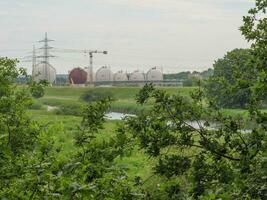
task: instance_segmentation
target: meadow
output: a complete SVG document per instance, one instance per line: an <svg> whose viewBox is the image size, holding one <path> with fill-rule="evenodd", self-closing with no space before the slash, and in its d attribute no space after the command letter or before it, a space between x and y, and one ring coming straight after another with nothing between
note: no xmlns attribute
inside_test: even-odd
<svg viewBox="0 0 267 200"><path fill-rule="evenodd" d="M54 134L52 137L55 142L55 148L60 149L60 153L58 155L58 159L64 159L73 155L77 152L76 149L74 137L79 125L81 121L81 117L77 116L67 115L58 115L52 112L45 109L37 110L31 110L27 111L31 117L40 123L48 127L48 131ZM145 154L144 152L136 148L126 156L122 158L118 158L116 161L117 165L127 170L127 175L133 180L137 175L145 179L149 178L152 174L152 167L153 159L149 158ZM99 141L106 140L115 136L117 128L122 121L111 120L107 120L102 130L97 134L97 138ZM150 183L148 181L148 186Z"/></svg>
<svg viewBox="0 0 267 200"><path fill-rule="evenodd" d="M138 114L141 110L148 109L150 105L145 105L143 106L137 105L135 98L137 93L139 92L140 88L136 87L127 87L105 88L107 87L99 88L72 87L48 87L45 92L45 96L35 101L34 106L33 104L33 109L38 109L43 108L47 106L64 107L77 107L85 103L81 98L81 95L86 92L95 91L102 93L111 93L114 100L111 106L111 111L115 112L119 112L133 114ZM182 95L187 96L196 88L190 87L191 88L182 87L178 88L172 87L174 88L168 87L170 88L160 88L168 93L173 94L179 93Z"/></svg>
<svg viewBox="0 0 267 200"><path fill-rule="evenodd" d="M110 92L113 94L114 101L111 107L111 111L130 113L137 113L144 109L148 109L150 105L143 106L137 105L135 98L140 89L132 87L126 88L90 88L68 87L50 87L46 89L45 96L39 99L35 100L34 104L28 112L32 118L45 125L54 133L58 133L52 136L55 142L56 148L60 149L59 159L62 157L66 157L75 154L76 150L74 142L74 138L77 127L81 121L81 117L67 113L59 113L54 110L47 110L48 106L60 108L65 107L80 106L84 104L80 97L85 92L91 91ZM156 161L147 156L136 147L130 154L122 158L118 158L116 161L117 165L127 169L127 175L134 180L134 177L139 176L145 180L153 174L152 164ZM98 135L99 140L105 140L114 136L115 136L117 127L121 121L111 120L107 120L103 128ZM179 93L183 95L188 96L195 88L160 88L171 94ZM152 178L152 179L146 183L148 188L150 184L155 184L155 181L160 182L159 178Z"/></svg>
<svg viewBox="0 0 267 200"><path fill-rule="evenodd" d="M63 113L57 113L60 114L74 115L68 110L77 108L81 106L86 103L80 98L82 94L96 91L100 93L111 93L114 100L112 103L110 111L114 112L118 112L132 114L137 114L144 110L148 110L151 106L149 102L145 105L140 105L136 103L136 96L140 89L139 87L101 87L97 88L77 87L48 87L45 92L45 96L35 101L32 107L33 110L44 110L49 106L63 108ZM196 87L161 87L161 89L165 91L169 94L179 94L184 96L188 96L198 88ZM223 113L227 115L236 116L240 116L244 117L248 116L248 111L243 109L223 109ZM76 113L80 111L77 109Z"/></svg>
<svg viewBox="0 0 267 200"><path fill-rule="evenodd" d="M74 142L74 136L81 119L82 118L71 113L58 113L53 110L48 111L46 106L58 107L56 108L65 107L81 106L85 103L80 98L83 93L90 91L99 91L104 93L108 92L113 94L114 101L111 107L111 111L130 113L136 114L142 110L147 109L152 105L148 105L142 106L137 104L135 98L140 89L135 87L121 88L95 88L73 87L48 87L46 89L45 96L35 101L33 106L28 112L33 118L43 124L47 124L51 132L56 130L57 134L53 136L54 138L56 147L62 150L60 156L69 156L75 153L76 148ZM151 176L153 170L151 165L154 161L146 156L143 152L135 148L131 153L131 154L121 159L117 159L117 164L127 169L128 169L128 176L132 178L139 176L145 179ZM99 133L98 137L100 140L109 138L115 135L116 129L121 121L107 120L103 130ZM176 94L178 93L185 96L189 96L196 88L190 87L182 87L180 88L160 88L170 94ZM224 109L225 114L238 115L247 115L247 111L238 109Z"/></svg>

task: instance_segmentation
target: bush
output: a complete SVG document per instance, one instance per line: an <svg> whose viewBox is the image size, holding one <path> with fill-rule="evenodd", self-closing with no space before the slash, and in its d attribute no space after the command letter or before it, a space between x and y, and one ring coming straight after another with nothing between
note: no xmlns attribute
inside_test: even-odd
<svg viewBox="0 0 267 200"><path fill-rule="evenodd" d="M59 107L59 108L54 111L56 113L54 114L61 115L69 115L80 116L82 112L82 105L80 104L65 104L67 105L63 105Z"/></svg>
<svg viewBox="0 0 267 200"><path fill-rule="evenodd" d="M101 91L94 90L90 90L88 91L87 91L83 94L81 95L81 99L86 102L92 102L101 100L107 98L113 98L113 93L106 91L105 92Z"/></svg>
<svg viewBox="0 0 267 200"><path fill-rule="evenodd" d="M29 109L34 110L38 110L42 109L43 105L42 103L38 102L34 102L33 104L29 106Z"/></svg>

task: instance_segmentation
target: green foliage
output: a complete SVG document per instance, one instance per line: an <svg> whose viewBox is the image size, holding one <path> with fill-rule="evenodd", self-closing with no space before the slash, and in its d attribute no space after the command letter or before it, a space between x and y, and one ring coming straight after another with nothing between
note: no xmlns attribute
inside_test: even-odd
<svg viewBox="0 0 267 200"><path fill-rule="evenodd" d="M267 50L266 45L267 47L267 38L266 36L267 32L266 28L267 24L266 12L267 2L266 0L255 0L255 7L249 10L248 15L243 17L244 24L240 29L243 35L248 42L252 43L251 47L253 54L253 59L254 65L258 73L257 81L255 81L253 88L253 92L257 97L254 98L254 101L257 102L263 99L266 95L267 88L266 84L267 76L267 69L266 71L267 60L266 56Z"/></svg>
<svg viewBox="0 0 267 200"><path fill-rule="evenodd" d="M209 69L202 72L201 71L201 75L203 79L207 79L213 75L214 73L214 69L209 68Z"/></svg>
<svg viewBox="0 0 267 200"><path fill-rule="evenodd" d="M40 98L44 96L45 92L45 87L48 86L48 82L46 80L42 80L38 82L33 81L32 80L30 84L31 86L31 90L30 88L31 93L34 98Z"/></svg>
<svg viewBox="0 0 267 200"><path fill-rule="evenodd" d="M172 176L176 176L184 174L190 167L190 159L187 159L189 158L178 155L169 155L162 158L160 158L158 163L155 168L155 172L158 174L166 176L167 178L171 178Z"/></svg>
<svg viewBox="0 0 267 200"><path fill-rule="evenodd" d="M31 105L32 101L31 101L29 88L17 89L15 84L13 84L18 76L25 75L25 70L16 68L16 61L5 58L0 58L0 76L1 82L0 89L1 93L0 97L0 123L1 129L0 138L1 136L0 145L0 196L12 199L16 199L24 196L22 191L27 191L26 187L28 179L26 176L32 168L37 170L38 166L34 166L31 159L33 154L28 153L31 152L35 152L35 148L41 135L40 128L36 122L30 120L25 110ZM33 160L38 160L39 156Z"/></svg>
<svg viewBox="0 0 267 200"><path fill-rule="evenodd" d="M188 72L182 72L175 74L164 74L164 79L172 79L185 80L189 78L187 77L191 74L190 71L186 71Z"/></svg>
<svg viewBox="0 0 267 200"><path fill-rule="evenodd" d="M109 99L104 99L99 102L86 105L82 114L82 120L80 125L78 128L75 139L75 143L79 149L77 154L74 157L70 168L65 171L68 179L71 179L71 182L75 183L70 191L66 190L65 193L74 198L97 199L139 199L140 194L135 193L128 182L127 177L122 170L115 166L114 159L120 155L120 153L116 147L117 145L116 140L104 141L101 142L96 139L97 134L100 134L99 130L103 128L103 124L105 121L104 117L106 112L110 105Z"/></svg>
<svg viewBox="0 0 267 200"><path fill-rule="evenodd" d="M54 110L55 114L60 115L68 115L77 116L81 116L82 110L82 105L80 104L75 103L73 104L66 104L62 105L56 109Z"/></svg>
<svg viewBox="0 0 267 200"><path fill-rule="evenodd" d="M110 108L110 111L115 112L127 113L132 114L136 114L148 109L152 105L147 105L141 106L136 103L135 98L136 94L139 92L140 88L132 87L120 88L122 87L102 88L98 88L90 89L82 87L46 87L45 92L45 96L42 98L36 100L44 105L55 106L61 109L61 107L66 107L74 105L74 104L78 106L78 103L81 107L85 102L79 98L84 93L88 91L97 91L101 93L111 92L114 99ZM189 96L189 93L195 88L173 87L161 88L159 89L165 90L167 93L172 94L176 93L178 91L185 96ZM64 114L62 111L60 114ZM72 113L77 113L75 111ZM69 112L67 113L71 113L73 112Z"/></svg>
<svg viewBox="0 0 267 200"><path fill-rule="evenodd" d="M187 79L183 81L183 86L186 87L192 87L193 85L193 80L191 79Z"/></svg>
<svg viewBox="0 0 267 200"><path fill-rule="evenodd" d="M6 199L138 199L142 198L142 194L136 192L139 190L133 189L123 170L115 166L114 159L120 155L120 151L117 150L117 142L113 138L109 141L98 141L96 137L105 122L104 117L106 111L110 105L109 99L104 99L97 103L86 105L82 113L82 119L80 124L76 129L75 142L77 146L77 151L67 157L60 157L61 146L55 145L55 134L64 131L61 125L51 125L43 123L38 123L32 120L27 113L27 108L32 104L31 93L31 88L25 87L17 89L14 82L19 75L25 71L21 70L16 70L15 61L7 59L0 59L0 76L2 83L0 86L1 93L0 104L0 124L1 128L0 143L0 197Z"/></svg>
<svg viewBox="0 0 267 200"><path fill-rule="evenodd" d="M214 68L214 76L210 77L206 85L207 93L209 98L214 100L219 107L228 108L245 108L249 104L251 97L252 93L250 87L257 78L257 71L253 68L252 53L249 49L236 49L232 51L227 53L222 59L218 59L213 66Z"/></svg>
<svg viewBox="0 0 267 200"><path fill-rule="evenodd" d="M33 104L29 106L29 109L35 110L39 110L42 109L43 106L42 103L36 101L32 103Z"/></svg>
<svg viewBox="0 0 267 200"><path fill-rule="evenodd" d="M193 92L191 101L180 95L169 95L163 91L155 89L152 85L146 85L140 92L136 100L142 104L148 102L149 99L154 99L154 105L150 112L141 114L136 117L128 118L125 124L125 134L132 134L132 137L147 154L152 157L158 158L158 164L155 165L155 174L164 176L170 180L177 177L181 180L175 183L184 186L181 190L186 194L190 194L196 199L211 193L215 194L216 199L222 196L229 196L234 199L242 199L249 196L251 199L264 198L266 185L262 176L266 171L263 167L265 164L263 154L266 154L266 135L265 129L258 126L253 129L251 133L247 134L242 132L244 125L242 121L235 121L231 116L223 116L221 112L211 106L207 108L203 105L204 96L204 92L200 89ZM208 121L202 121L202 116L208 114L213 117L215 123L219 125L219 128L213 129ZM192 126L190 122L195 122L199 127ZM258 188L263 188L261 192L257 192ZM258 180L250 178L256 176ZM254 190L249 186L254 185Z"/></svg>
<svg viewBox="0 0 267 200"><path fill-rule="evenodd" d="M25 71L22 69L16 69L16 61L5 58L0 58L0 113L1 137L0 147L3 152L5 147L9 152L15 154L26 149L26 143L31 144L35 139L31 137L35 134L34 128L25 114L25 109L30 106L32 102L26 89L21 90L17 90L15 85L12 84L16 79L16 77L22 74L24 75Z"/></svg>
<svg viewBox="0 0 267 200"><path fill-rule="evenodd" d="M91 90L89 91L88 91L81 95L81 99L86 102L92 102L101 100L107 98L111 98L113 97L113 93L112 93L108 91L103 92L96 90Z"/></svg>
<svg viewBox="0 0 267 200"><path fill-rule="evenodd" d="M246 66L240 70L238 64L243 63L243 59L239 60L235 53L229 57L235 62L233 73L226 73L224 80L225 94L235 91L244 98L243 92L250 92L247 103L249 108L248 116L253 125L251 130L244 131L245 123L242 118L237 120L218 109L218 103L213 100L207 102L205 91L200 88L195 88L190 98L184 96L184 91L167 92L160 89L154 88L152 84L146 86L138 93L136 100L141 105L148 104L148 112L141 112L135 117L128 117L118 128L116 136L107 130L103 133L106 112L111 106L110 98L102 98L98 101L85 104L80 112L81 117L55 116L51 113L47 117L52 119L60 117L66 121L66 118L76 122L68 125L71 130L72 135L65 133L62 124L51 124L46 121L39 123L29 116L27 110L32 104L31 92L38 97L43 95L42 87L35 85L19 88L14 84L18 76L25 75L25 70L16 68L16 61L0 57L0 197L4 199L142 199L239 199L267 199L267 133L267 114L258 110L261 102L264 98L267 90L266 85L267 76L266 61L266 15L267 0L256 0L256 7L249 11L249 16L244 18L244 25L241 30L246 39L252 42L250 65L251 69L247 70ZM137 150L140 156L144 153L152 159L146 162L153 166L153 175L147 174L148 179L144 179L136 173L129 178L120 157L129 155L133 150ZM127 88L120 93L115 95L123 100L132 98L135 94ZM202 119L207 115L217 124L215 129L210 122ZM60 151L67 146L73 148L63 155ZM64 146L59 143L68 137L70 142ZM71 90L65 90L65 97L71 97ZM52 88L47 88L51 95L55 95ZM52 99L55 104L61 103ZM221 73L218 67L217 75ZM82 92L77 90L76 94Z"/></svg>

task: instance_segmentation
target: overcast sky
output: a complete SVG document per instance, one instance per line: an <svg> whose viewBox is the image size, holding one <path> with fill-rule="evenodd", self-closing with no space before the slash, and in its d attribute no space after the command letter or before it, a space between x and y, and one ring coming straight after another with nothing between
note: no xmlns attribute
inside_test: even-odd
<svg viewBox="0 0 267 200"><path fill-rule="evenodd" d="M50 45L58 48L73 49L88 49L107 50L109 55L94 55L94 65L96 69L104 65L110 66L114 72L121 69L130 72L136 69L145 71L154 66L162 67L165 73L193 70L200 71L211 67L215 60L234 48L243 48L248 46L238 29L242 23L242 16L246 14L249 8L253 6L253 0L42 0L0 0L0 56L19 57L27 56L35 44L37 48L42 46L36 41L41 40L47 31L49 38L56 40ZM88 58L82 54L64 54L54 53L57 57L51 60L58 73L67 73L71 68L79 66L83 67L88 65ZM20 63L30 70L31 63Z"/></svg>

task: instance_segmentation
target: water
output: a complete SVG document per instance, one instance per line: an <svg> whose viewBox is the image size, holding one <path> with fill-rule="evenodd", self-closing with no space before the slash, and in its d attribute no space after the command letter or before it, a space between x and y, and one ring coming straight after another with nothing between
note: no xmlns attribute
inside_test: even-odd
<svg viewBox="0 0 267 200"><path fill-rule="evenodd" d="M57 109L59 108L55 106L49 106L49 104L47 107L47 111L50 112Z"/></svg>
<svg viewBox="0 0 267 200"><path fill-rule="evenodd" d="M207 127L204 125L204 121L198 121L200 122L194 121L187 121L186 123L194 128L198 130L202 128L205 128L207 130L219 130L219 125L215 123L211 123L209 127ZM109 112L111 113L107 113L105 117L109 120L122 120L126 117L128 116L132 117L136 116L136 115L120 113L116 112ZM250 133L253 131L249 130L238 130L242 133Z"/></svg>
<svg viewBox="0 0 267 200"><path fill-rule="evenodd" d="M121 113L115 112L109 112L111 113L107 113L105 117L109 120L123 120L125 117L130 116L132 117L136 115L134 115Z"/></svg>

